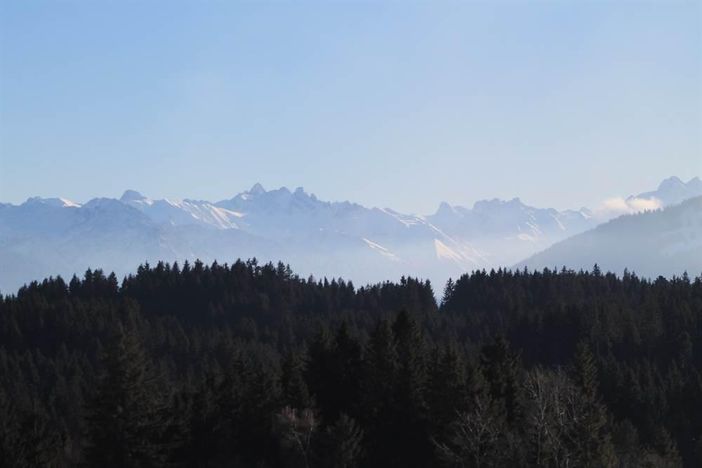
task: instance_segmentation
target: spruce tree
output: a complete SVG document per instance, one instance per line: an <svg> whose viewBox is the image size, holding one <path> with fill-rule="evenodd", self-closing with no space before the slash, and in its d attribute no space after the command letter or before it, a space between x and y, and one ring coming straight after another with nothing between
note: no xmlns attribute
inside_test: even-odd
<svg viewBox="0 0 702 468"><path fill-rule="evenodd" d="M425 394L427 379L425 344L417 322L405 311L401 311L393 324L393 332L395 339L398 356L399 367L398 372L398 396L405 401L401 402L403 407L415 413L420 414L426 410Z"/></svg>
<svg viewBox="0 0 702 468"><path fill-rule="evenodd" d="M508 341L503 336L499 336L490 344L482 347L480 360L481 370L488 383L492 398L504 404L508 422L512 423L518 420L521 403L520 378L521 364L519 355L512 351Z"/></svg>
<svg viewBox="0 0 702 468"><path fill-rule="evenodd" d="M466 411L468 403L468 390L464 363L460 355L452 345L442 351L436 350L432 359L432 363L429 370L427 396L428 408L434 436L441 438L445 436L451 423L455 420L457 412Z"/></svg>
<svg viewBox="0 0 702 468"><path fill-rule="evenodd" d="M281 366L281 385L282 397L284 404L296 409L312 408L312 400L306 383L304 377L304 362L298 353L294 352L289 352L284 359Z"/></svg>
<svg viewBox="0 0 702 468"><path fill-rule="evenodd" d="M593 467L611 465L614 457L614 450L611 444L611 436L606 427L607 419L605 409L601 403L598 390L599 384L595 359L586 342L581 342L577 345L574 365L575 383L580 388L583 409L581 417L574 421L574 452L580 464Z"/></svg>
<svg viewBox="0 0 702 468"><path fill-rule="evenodd" d="M305 368L305 378L308 388L319 408L323 419L329 419L333 413L336 406L336 396L334 393L334 387L331 376L335 373L333 358L333 340L326 328L321 328L310 342L307 349L307 360Z"/></svg>
<svg viewBox="0 0 702 468"><path fill-rule="evenodd" d="M331 424L341 413L354 414L358 411L361 371L361 346L357 340L350 335L347 324L343 321L334 338L331 358L330 389L334 398L334 404L327 416L326 424Z"/></svg>
<svg viewBox="0 0 702 468"><path fill-rule="evenodd" d="M393 325L393 331L396 343L399 363L397 384L394 390L394 417L393 438L392 442L396 448L396 462L403 466L424 466L427 462L432 450L429 438L429 424L426 400L427 378L425 343L420 329L417 323L406 311L399 313Z"/></svg>
<svg viewBox="0 0 702 468"><path fill-rule="evenodd" d="M102 371L94 396L87 406L87 436L86 461L89 466L116 467L151 467L162 466L167 458L169 443L164 439L169 421L166 402L156 376L135 333L118 326L117 335L106 349L102 358Z"/></svg>
<svg viewBox="0 0 702 468"><path fill-rule="evenodd" d="M395 435L393 434L395 419L394 409L395 397L394 391L397 385L397 351L391 327L387 321L380 321L372 333L367 346L362 385L363 399L361 414L364 420L364 427L368 429L365 434L365 442L368 449L365 465L374 466L392 466L397 455L397 450L393 445Z"/></svg>

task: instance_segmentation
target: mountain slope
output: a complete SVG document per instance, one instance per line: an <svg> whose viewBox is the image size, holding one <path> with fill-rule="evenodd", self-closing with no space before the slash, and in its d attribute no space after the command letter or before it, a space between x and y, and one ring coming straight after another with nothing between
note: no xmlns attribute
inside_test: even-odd
<svg viewBox="0 0 702 468"><path fill-rule="evenodd" d="M702 273L702 197L696 197L679 204L660 210L619 217L588 231L558 243L518 264L517 267L526 267L532 269L550 268L563 266L574 269L590 269L596 263L604 270L622 272L625 268L638 274L650 277L680 275L686 271L692 276Z"/></svg>
<svg viewBox="0 0 702 468"><path fill-rule="evenodd" d="M510 265L549 246L556 242L595 226L597 222L587 209L561 211L531 207L525 204L520 199L516 198L509 201L495 199L479 201L474 204L473 208L469 208L442 203L436 213L427 217L428 221L459 242L468 242L483 255L485 266Z"/></svg>
<svg viewBox="0 0 702 468"><path fill-rule="evenodd" d="M158 200L152 200L133 190L127 190L120 199L121 202L139 210L155 222L160 224L181 225L195 225L207 226L218 229L229 229L238 228L237 222L242 214L218 207L208 202L192 200L172 201L168 199Z"/></svg>

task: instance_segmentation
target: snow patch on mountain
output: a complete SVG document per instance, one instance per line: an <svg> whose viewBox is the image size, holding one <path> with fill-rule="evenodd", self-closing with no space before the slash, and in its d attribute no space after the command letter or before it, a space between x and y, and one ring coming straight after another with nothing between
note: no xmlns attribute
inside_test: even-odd
<svg viewBox="0 0 702 468"><path fill-rule="evenodd" d="M446 259L451 260L457 262L461 262L462 256L451 249L439 239L434 239L435 250L437 258L442 259Z"/></svg>
<svg viewBox="0 0 702 468"><path fill-rule="evenodd" d="M553 243L596 226L596 221L588 210L568 210L560 212L553 209L536 208L525 204L518 197L507 201L496 199L478 201L470 208L441 203L435 214L424 217L428 222L457 242L468 243L481 254L481 262L488 267L513 263L535 253Z"/></svg>
<svg viewBox="0 0 702 468"><path fill-rule="evenodd" d="M29 204L43 204L49 206L64 208L79 208L81 205L68 199L60 197L48 198L35 197L31 197L24 203Z"/></svg>
<svg viewBox="0 0 702 468"><path fill-rule="evenodd" d="M361 239L373 250L379 253L383 256L393 261L400 261L400 259L386 248L377 243L365 238Z"/></svg>
<svg viewBox="0 0 702 468"><path fill-rule="evenodd" d="M237 220L243 217L241 213L216 206L210 202L185 199L186 200L172 200L167 198L158 200L153 200L133 190L127 190L120 199L122 203L134 207L145 214L158 223L176 226L195 224L218 229L239 229Z"/></svg>

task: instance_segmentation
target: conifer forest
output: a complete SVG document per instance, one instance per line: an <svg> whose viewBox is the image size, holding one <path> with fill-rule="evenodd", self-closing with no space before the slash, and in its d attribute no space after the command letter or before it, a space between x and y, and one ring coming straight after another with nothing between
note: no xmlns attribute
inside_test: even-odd
<svg viewBox="0 0 702 468"><path fill-rule="evenodd" d="M122 280L102 270L87 270L82 278L47 278L0 297L0 466L7 467L359 467L702 467L702 277L644 279L629 271L620 276L601 271L519 270L476 271L439 286L413 278L360 287L340 279L301 278L284 264L262 264L252 259L231 264L146 264Z"/></svg>

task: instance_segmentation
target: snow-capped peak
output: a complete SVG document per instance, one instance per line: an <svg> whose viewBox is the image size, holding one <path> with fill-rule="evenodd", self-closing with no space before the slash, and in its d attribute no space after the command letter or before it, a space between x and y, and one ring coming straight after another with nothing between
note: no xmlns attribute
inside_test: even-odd
<svg viewBox="0 0 702 468"><path fill-rule="evenodd" d="M223 229L231 229L238 228L237 220L243 215L235 211L217 207L208 202L188 199L184 200L170 199L169 198L152 200L133 190L127 190L120 199L120 203L130 206L139 210L157 223L175 226L182 225L199 225L212 228Z"/></svg>
<svg viewBox="0 0 702 468"><path fill-rule="evenodd" d="M31 204L41 204L49 206L60 207L70 207L77 208L81 206L81 205L70 200L65 198L59 197L48 198L36 197L31 197L24 203Z"/></svg>

